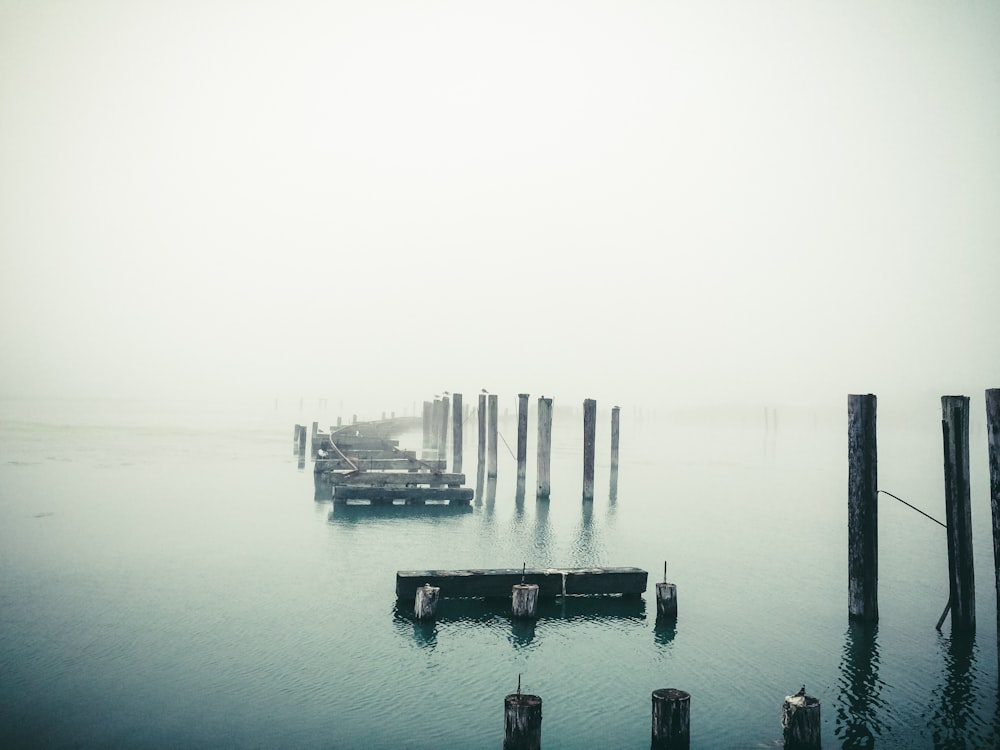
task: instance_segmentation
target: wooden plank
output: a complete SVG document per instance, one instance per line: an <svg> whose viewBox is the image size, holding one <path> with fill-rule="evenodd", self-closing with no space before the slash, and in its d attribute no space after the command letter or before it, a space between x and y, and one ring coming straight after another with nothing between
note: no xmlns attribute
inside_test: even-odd
<svg viewBox="0 0 1000 750"><path fill-rule="evenodd" d="M327 477L331 484L338 485L344 484L374 486L395 486L400 487L433 484L452 486L459 486L465 484L465 475L452 473L418 472L363 472L354 472L332 473Z"/></svg>
<svg viewBox="0 0 1000 750"><path fill-rule="evenodd" d="M356 436L342 436L338 434L332 437L332 441L336 446L342 450L371 449L391 449L399 444L398 440L393 440L376 437Z"/></svg>
<svg viewBox="0 0 1000 750"><path fill-rule="evenodd" d="M524 582L539 585L539 597L549 598L561 595L642 595L647 588L647 571L632 567L576 568L526 569L523 575ZM427 584L440 587L442 597L464 597L509 598L514 585L522 582L522 569L467 569L451 570L397 571L396 594L398 599L413 600L417 587Z"/></svg>
<svg viewBox="0 0 1000 750"><path fill-rule="evenodd" d="M422 469L442 471L446 468L446 460L439 460L416 462L406 459L362 459L363 469L370 470L397 470L406 471L410 469ZM326 459L317 459L314 463L314 473L322 473L337 470L349 470L355 468L353 464L341 458L330 458Z"/></svg>
<svg viewBox="0 0 1000 750"><path fill-rule="evenodd" d="M418 501L439 500L446 500L454 502L468 502L472 500L475 492L473 488L456 488L442 487L438 488L418 487L377 487L350 485L333 485L333 498L335 502L350 499L389 502L396 500Z"/></svg>

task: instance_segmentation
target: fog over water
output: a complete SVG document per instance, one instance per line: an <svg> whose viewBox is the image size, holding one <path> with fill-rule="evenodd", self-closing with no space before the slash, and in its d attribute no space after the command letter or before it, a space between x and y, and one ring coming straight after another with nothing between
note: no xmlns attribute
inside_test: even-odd
<svg viewBox="0 0 1000 750"><path fill-rule="evenodd" d="M0 5L0 396L329 398L334 409L395 408L448 389L642 404L687 393L699 401L828 399L842 408L846 392L876 392L881 398L970 394L1000 385L996 326L1000 311L1000 5L993 2L470 2L63 2L11 0Z"/></svg>

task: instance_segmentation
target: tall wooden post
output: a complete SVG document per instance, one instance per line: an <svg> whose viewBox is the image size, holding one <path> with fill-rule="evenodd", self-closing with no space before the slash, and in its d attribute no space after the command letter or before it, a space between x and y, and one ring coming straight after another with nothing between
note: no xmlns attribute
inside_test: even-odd
<svg viewBox="0 0 1000 750"><path fill-rule="evenodd" d="M971 631L975 629L975 592L973 558L973 545L969 475L969 396L942 396L942 426L944 445L945 496L948 549L951 619L953 630Z"/></svg>
<svg viewBox="0 0 1000 750"><path fill-rule="evenodd" d="M619 460L620 411L619 405L612 408L611 425L611 448L610 471L610 499L614 500L617 496L617 491Z"/></svg>
<svg viewBox="0 0 1000 750"><path fill-rule="evenodd" d="M489 394L487 399L488 401L488 454L487 473L488 477L497 477L498 423L498 398L496 394Z"/></svg>
<svg viewBox="0 0 1000 750"><path fill-rule="evenodd" d="M433 408L430 401L423 401L423 416L422 420L423 436L422 448L428 451L431 447L432 441L433 417Z"/></svg>
<svg viewBox="0 0 1000 750"><path fill-rule="evenodd" d="M552 433L552 399L543 396L538 399L537 481L537 488L536 497L548 499L550 495L551 443Z"/></svg>
<svg viewBox="0 0 1000 750"><path fill-rule="evenodd" d="M481 470L485 464L486 448L486 415L487 411L486 404L486 394L479 394L478 401L478 465Z"/></svg>
<svg viewBox="0 0 1000 750"><path fill-rule="evenodd" d="M529 394L523 393L518 394L518 420L517 443L517 452L516 456L517 464L517 476L518 485L523 487L526 475L526 463L528 408L528 402Z"/></svg>
<svg viewBox="0 0 1000 750"><path fill-rule="evenodd" d="M583 414L584 437L583 444L583 500L593 500L594 494L594 469L596 426L596 399L585 399L584 403Z"/></svg>
<svg viewBox="0 0 1000 750"><path fill-rule="evenodd" d="M447 461L447 454L446 456L450 400L448 396L443 396L441 400L441 409L439 417L439 434L438 443L439 459Z"/></svg>
<svg viewBox="0 0 1000 750"><path fill-rule="evenodd" d="M1000 388L986 390L987 428L991 507L993 530L994 557L997 600L997 643L998 667L1000 667Z"/></svg>
<svg viewBox="0 0 1000 750"><path fill-rule="evenodd" d="M878 621L878 523L876 413L876 398L874 394L848 395L848 454L849 462L848 493L848 562L849 584L849 618L873 622Z"/></svg>
<svg viewBox="0 0 1000 750"><path fill-rule="evenodd" d="M504 732L503 750L540 750L541 742L542 700L538 695L523 694L519 692L505 696Z"/></svg>
<svg viewBox="0 0 1000 750"><path fill-rule="evenodd" d="M463 397L461 393L455 393L452 397L452 411L453 415L452 430L453 449L452 472L461 474L463 465Z"/></svg>
<svg viewBox="0 0 1000 750"><path fill-rule="evenodd" d="M652 698L651 750L687 750L690 746L690 694L686 691L670 688L653 690Z"/></svg>

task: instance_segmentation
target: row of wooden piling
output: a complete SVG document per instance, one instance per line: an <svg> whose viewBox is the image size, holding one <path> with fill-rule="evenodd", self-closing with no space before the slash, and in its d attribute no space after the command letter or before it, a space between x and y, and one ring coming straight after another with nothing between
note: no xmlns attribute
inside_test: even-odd
<svg viewBox="0 0 1000 750"><path fill-rule="evenodd" d="M662 688L651 691L651 750L690 750L690 693L676 688ZM541 750L542 698L538 695L521 693L519 676L518 691L504 697L504 750ZM781 723L785 748L789 750L819 750L821 746L821 705L819 699L806 694L804 685L800 691L785 698L781 711Z"/></svg>
<svg viewBox="0 0 1000 750"><path fill-rule="evenodd" d="M439 396L423 403L423 442L425 449L437 450L443 458L446 450L450 409L452 416L452 455L453 471L460 472L462 464L463 424L462 393ZM478 466L485 466L486 477L495 478L498 472L498 395L484 392L478 396ZM537 401L537 478L536 498L547 499L551 493L552 399L542 396ZM583 407L583 500L594 500L594 472L597 402L593 399L584 399ZM518 395L516 459L517 494L523 494L526 477L527 452L528 408L529 394L522 393ZM620 407L614 405L611 415L611 498L615 499L617 492L620 427Z"/></svg>
<svg viewBox="0 0 1000 750"><path fill-rule="evenodd" d="M878 620L878 502L876 416L876 398L874 394L848 395L848 523L849 615L851 619L873 622ZM953 631L973 632L976 624L974 569L969 459L969 396L941 396L946 524L949 576L949 604ZM989 389L985 392L996 591L1000 602L1000 389ZM998 664L1000 664L1000 603L997 612L998 644Z"/></svg>

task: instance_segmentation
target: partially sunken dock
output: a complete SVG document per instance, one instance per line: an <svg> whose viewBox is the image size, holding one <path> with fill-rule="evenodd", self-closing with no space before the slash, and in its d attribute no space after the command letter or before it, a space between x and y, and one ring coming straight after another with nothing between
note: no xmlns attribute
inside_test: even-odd
<svg viewBox="0 0 1000 750"><path fill-rule="evenodd" d="M416 595L416 590L426 584L440 588L440 597L510 598L513 586L524 583L538 585L538 596L546 598L579 595L609 595L640 596L646 592L648 572L637 567L595 567L588 568L477 569L396 571L396 595L398 600L413 601Z"/></svg>

